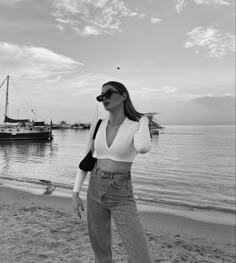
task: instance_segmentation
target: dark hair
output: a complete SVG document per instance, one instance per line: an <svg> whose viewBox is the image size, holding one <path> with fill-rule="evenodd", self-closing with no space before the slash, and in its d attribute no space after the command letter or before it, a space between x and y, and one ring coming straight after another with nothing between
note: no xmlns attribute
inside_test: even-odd
<svg viewBox="0 0 236 263"><path fill-rule="evenodd" d="M131 120L135 121L139 121L139 120L144 114L137 111L133 105L133 104L130 98L129 93L127 89L122 83L115 81L110 81L106 83L101 87L107 86L105 85L110 85L112 86L122 93L122 94L126 93L127 97L124 103L124 112L127 117Z"/></svg>

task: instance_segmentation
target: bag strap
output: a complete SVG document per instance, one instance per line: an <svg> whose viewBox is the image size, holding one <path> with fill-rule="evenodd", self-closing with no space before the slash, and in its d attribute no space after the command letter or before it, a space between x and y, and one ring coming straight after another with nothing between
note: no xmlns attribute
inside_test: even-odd
<svg viewBox="0 0 236 263"><path fill-rule="evenodd" d="M93 140L95 140L96 135L100 125L102 121L102 119L99 119L96 125L93 136Z"/></svg>

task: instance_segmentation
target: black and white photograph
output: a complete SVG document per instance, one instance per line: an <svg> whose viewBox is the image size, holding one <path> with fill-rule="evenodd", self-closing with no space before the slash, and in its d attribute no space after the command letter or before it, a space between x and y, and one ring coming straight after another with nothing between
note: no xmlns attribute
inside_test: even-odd
<svg viewBox="0 0 236 263"><path fill-rule="evenodd" d="M236 197L235 152L235 0L9 0L0 0L0 263L221 263L236 263Z"/></svg>

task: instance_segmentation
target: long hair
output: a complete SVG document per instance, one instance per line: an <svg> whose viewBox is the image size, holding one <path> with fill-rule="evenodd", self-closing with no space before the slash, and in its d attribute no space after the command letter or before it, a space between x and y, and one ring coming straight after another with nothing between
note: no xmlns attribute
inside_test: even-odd
<svg viewBox="0 0 236 263"><path fill-rule="evenodd" d="M107 86L105 85L110 85L117 89L121 94L124 94L124 92L127 96L126 100L124 102L124 112L127 117L131 120L135 121L139 121L139 120L144 114L137 111L133 105L132 101L131 101L129 93L127 89L122 83L115 81L110 81L106 83L101 87Z"/></svg>

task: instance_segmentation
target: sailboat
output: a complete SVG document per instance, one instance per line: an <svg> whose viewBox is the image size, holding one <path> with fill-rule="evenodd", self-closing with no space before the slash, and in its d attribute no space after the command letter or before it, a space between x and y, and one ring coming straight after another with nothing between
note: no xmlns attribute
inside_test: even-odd
<svg viewBox="0 0 236 263"><path fill-rule="evenodd" d="M6 81L7 85L6 94L5 107L4 122L0 127L0 141L35 141L51 141L53 138L51 127L51 126L46 124L42 121L32 121L28 119L15 119L8 117L8 108L9 80L10 76L7 76L5 80L3 82L0 87L1 88Z"/></svg>

